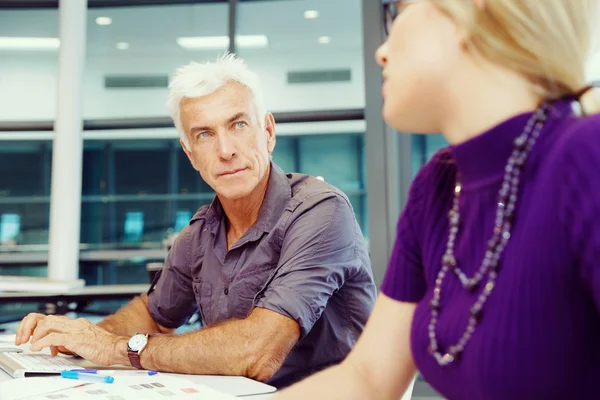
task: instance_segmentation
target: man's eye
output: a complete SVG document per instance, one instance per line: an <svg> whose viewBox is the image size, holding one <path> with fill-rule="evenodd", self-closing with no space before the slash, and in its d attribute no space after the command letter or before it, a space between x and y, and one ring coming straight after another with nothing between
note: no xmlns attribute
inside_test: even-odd
<svg viewBox="0 0 600 400"><path fill-rule="evenodd" d="M197 136L202 139L206 139L206 138L210 137L210 133L208 132L202 132Z"/></svg>
<svg viewBox="0 0 600 400"><path fill-rule="evenodd" d="M240 121L241 122L237 122L235 126L236 126L237 129L242 129L246 127L247 126L246 122Z"/></svg>

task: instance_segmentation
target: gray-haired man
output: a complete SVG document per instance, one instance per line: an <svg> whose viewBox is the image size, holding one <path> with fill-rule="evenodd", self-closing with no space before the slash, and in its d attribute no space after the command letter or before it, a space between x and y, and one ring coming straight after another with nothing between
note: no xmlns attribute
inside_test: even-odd
<svg viewBox="0 0 600 400"><path fill-rule="evenodd" d="M178 237L169 253L165 266L147 293L137 298L96 326L87 321L31 314L22 321L17 333L17 344L26 342L32 337L31 350L51 347L53 353L69 351L100 364L130 364L140 368L191 374L243 375L282 387L344 359L362 331L375 301L376 292L366 246L347 197L337 189L311 176L284 173L269 160L275 145L275 120L264 109L257 78L239 59L227 54L214 63L188 65L180 69L171 84L170 105L174 122L181 134L181 144L194 167L217 194L213 203L200 209ZM200 311L206 327L198 331L182 335L173 334L196 310Z"/></svg>

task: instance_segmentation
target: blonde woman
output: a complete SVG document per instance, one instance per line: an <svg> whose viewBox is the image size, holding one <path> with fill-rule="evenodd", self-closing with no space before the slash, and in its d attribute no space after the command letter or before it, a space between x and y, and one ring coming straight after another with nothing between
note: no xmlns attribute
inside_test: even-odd
<svg viewBox="0 0 600 400"><path fill-rule="evenodd" d="M597 0L412 0L385 4L389 22L389 38L376 55L383 69L384 119L399 131L426 133L442 132L450 146L437 154L418 174L411 189L407 205L399 221L396 242L378 301L358 344L342 364L318 374L282 392L280 399L399 399L418 369L438 392L448 399L598 399L600 395L600 115L595 115L597 92L586 86L584 67L589 52L592 25L597 24Z"/></svg>

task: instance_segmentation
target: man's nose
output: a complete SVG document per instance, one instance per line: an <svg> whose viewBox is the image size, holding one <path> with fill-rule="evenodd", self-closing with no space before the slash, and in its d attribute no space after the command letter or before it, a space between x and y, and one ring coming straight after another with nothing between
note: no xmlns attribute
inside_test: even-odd
<svg viewBox="0 0 600 400"><path fill-rule="evenodd" d="M219 158L227 161L234 157L236 153L236 149L235 142L231 136L232 135L224 134L223 135L219 135L218 139L217 148L217 153Z"/></svg>

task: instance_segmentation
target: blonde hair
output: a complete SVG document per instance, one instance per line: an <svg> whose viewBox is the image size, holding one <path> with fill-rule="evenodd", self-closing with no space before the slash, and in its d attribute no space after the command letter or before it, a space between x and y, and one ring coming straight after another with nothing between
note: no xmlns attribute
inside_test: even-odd
<svg viewBox="0 0 600 400"><path fill-rule="evenodd" d="M574 95L587 85L585 73L586 63L591 55L593 29L598 27L599 0L428 0L470 33L468 48L473 54L480 56L498 65L502 65L527 77L532 82L534 91L544 99L552 100L570 95ZM580 100L585 113L588 114L600 112L600 89L588 90Z"/></svg>

